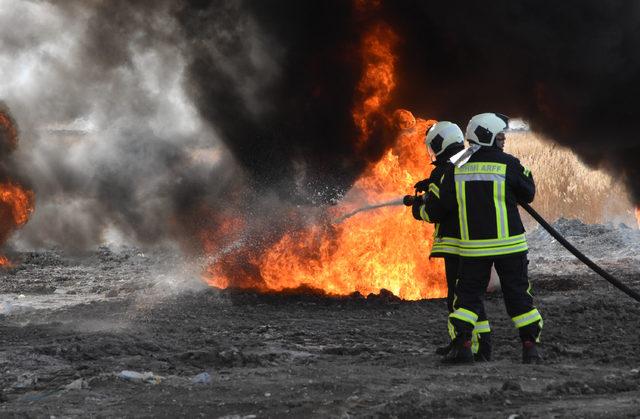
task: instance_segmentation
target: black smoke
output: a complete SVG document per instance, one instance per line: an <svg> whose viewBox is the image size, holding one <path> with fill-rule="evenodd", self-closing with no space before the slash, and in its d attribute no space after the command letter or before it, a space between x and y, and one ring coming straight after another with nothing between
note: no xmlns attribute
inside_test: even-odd
<svg viewBox="0 0 640 419"><path fill-rule="evenodd" d="M302 162L307 180L320 179L320 183L343 191L388 141L374 140L364 154L355 149L353 141L357 134L350 116L355 87L363 70L357 54L358 38L372 22L386 22L392 26L401 39L398 49L398 81L393 106L407 108L422 116L452 120L464 127L471 115L492 110L528 120L533 129L570 148L590 165L608 170L628 185L635 202L640 202L640 142L635 125L640 109L640 58L635 52L640 46L640 4L631 0L613 2L572 0L567 1L533 0L518 1L500 0L490 2L409 0L385 0L378 8L371 0L368 15L363 18L354 11L354 1L193 1L185 3L178 16L192 47L188 84L203 117L219 130L224 141L260 186L277 184L290 189Z"/></svg>
<svg viewBox="0 0 640 419"><path fill-rule="evenodd" d="M364 148L356 147L357 130L351 112L357 99L355 87L362 76L360 42L364 32L372 24L366 13L359 12L350 1L338 0L319 1L267 0L263 1L188 1L177 15L189 42L190 65L187 86L203 117L213 125L238 161L249 172L254 187L276 190L285 199L302 202L324 201L336 198L348 188L368 162L377 160L393 138L383 120L379 122ZM371 124L377 125L374 115Z"/></svg>
<svg viewBox="0 0 640 419"><path fill-rule="evenodd" d="M494 111L524 118L530 122L532 129L570 148L589 164L609 171L627 184L636 203L640 202L640 142L636 122L640 116L640 56L636 53L640 48L640 3L633 1L518 1L500 0L488 2L399 0L385 2L384 18L391 22L404 41L399 51L401 64L399 75L401 83L396 95L397 104L438 119L453 119L464 127L469 117L479 112Z"/></svg>
<svg viewBox="0 0 640 419"><path fill-rule="evenodd" d="M0 13L0 58L7 77L0 93L23 131L25 141L13 155L14 171L31 180L39 204L26 236L33 245L59 244L84 248L99 241L106 228L115 227L128 238L148 245L177 239L189 243L202 229L215 229L225 220L237 216L252 221L253 243L274 241L283 229L302 224L296 214L339 198L370 163L378 158L394 138L386 118L375 114L369 122L375 128L363 148L355 143L359 133L351 115L363 69L360 45L365 32L383 22L398 34L396 88L386 112L402 107L424 117L452 120L463 126L474 113L494 111L528 119L533 129L574 150L588 163L608 170L627 183L636 202L640 202L640 143L635 128L640 90L640 5L633 1L469 1L371 0L367 10L354 6L364 1L237 0L127 1L92 2L71 0L64 2L22 2ZM192 128L180 128L190 117Z"/></svg>

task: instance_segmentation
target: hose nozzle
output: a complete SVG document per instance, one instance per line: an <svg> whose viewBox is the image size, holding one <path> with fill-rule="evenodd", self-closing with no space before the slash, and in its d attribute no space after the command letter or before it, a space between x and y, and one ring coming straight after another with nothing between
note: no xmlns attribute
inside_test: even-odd
<svg viewBox="0 0 640 419"><path fill-rule="evenodd" d="M406 206L412 206L416 198L414 195L405 195L403 199L403 204Z"/></svg>

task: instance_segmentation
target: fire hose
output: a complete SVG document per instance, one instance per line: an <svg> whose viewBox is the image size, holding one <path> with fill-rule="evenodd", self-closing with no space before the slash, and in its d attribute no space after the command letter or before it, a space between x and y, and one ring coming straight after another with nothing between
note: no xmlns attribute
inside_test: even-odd
<svg viewBox="0 0 640 419"><path fill-rule="evenodd" d="M604 270L576 248L569 242L556 230L536 211L528 204L523 203L518 204L526 211L553 237L578 259L599 275L609 282L614 286L635 300L640 302L640 294L627 286ZM411 206L418 195L406 195L403 201L404 205Z"/></svg>
<svg viewBox="0 0 640 419"><path fill-rule="evenodd" d="M576 248L570 243L556 230L538 213L528 204L524 203L520 203L520 206L532 216L544 229L578 259L598 274L617 288L635 300L640 302L640 294L624 284L604 270Z"/></svg>

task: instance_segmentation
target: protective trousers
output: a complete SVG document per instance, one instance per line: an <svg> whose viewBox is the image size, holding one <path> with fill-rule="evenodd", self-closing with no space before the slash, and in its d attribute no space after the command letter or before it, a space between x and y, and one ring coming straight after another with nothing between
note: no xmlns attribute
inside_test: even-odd
<svg viewBox="0 0 640 419"><path fill-rule="evenodd" d="M542 328L542 317L538 311L533 305L533 298L527 272L528 261L526 252L515 255L491 258L479 258L461 257L453 305L454 311L449 315L450 325L450 332L455 336L470 338L475 327L482 319L486 318L483 301L485 292L488 285L492 265L494 264L500 280L506 309L519 333L522 340L539 342L540 333Z"/></svg>
<svg viewBox="0 0 640 419"><path fill-rule="evenodd" d="M446 256L444 258L448 292L447 293L447 306L449 313L454 313L455 287L459 277L460 258L457 256ZM485 312L484 305L481 300L477 313L478 317L473 330L472 341L472 350L475 354L479 348L479 342L484 334L488 341L491 332L490 325ZM455 339L455 333L449 321L449 332L452 339ZM489 278L487 277L487 285Z"/></svg>

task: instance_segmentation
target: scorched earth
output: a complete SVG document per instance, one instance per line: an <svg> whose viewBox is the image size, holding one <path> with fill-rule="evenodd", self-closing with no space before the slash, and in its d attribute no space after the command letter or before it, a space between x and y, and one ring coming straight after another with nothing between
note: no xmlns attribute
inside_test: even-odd
<svg viewBox="0 0 640 419"><path fill-rule="evenodd" d="M541 229L530 231L530 274L545 323L543 334L545 365L525 366L520 364L520 347L502 303L499 291L488 296L487 307L494 329L495 361L488 363L453 367L441 365L433 350L446 341L444 300L402 301L388 294L367 297L329 298L310 295L259 295L248 292L220 291L200 284L197 274L170 253L144 254L134 249L103 249L76 259L54 251L10 254L17 266L2 271L0 282L0 417L148 416L159 417L324 417L328 416L437 417L554 417L637 417L640 411L640 306L579 264ZM635 289L640 289L640 231L621 225L586 225L574 220L560 220L554 225L578 247ZM149 372L143 379L127 381L120 378L122 371ZM194 377L206 371L211 382L194 383Z"/></svg>

